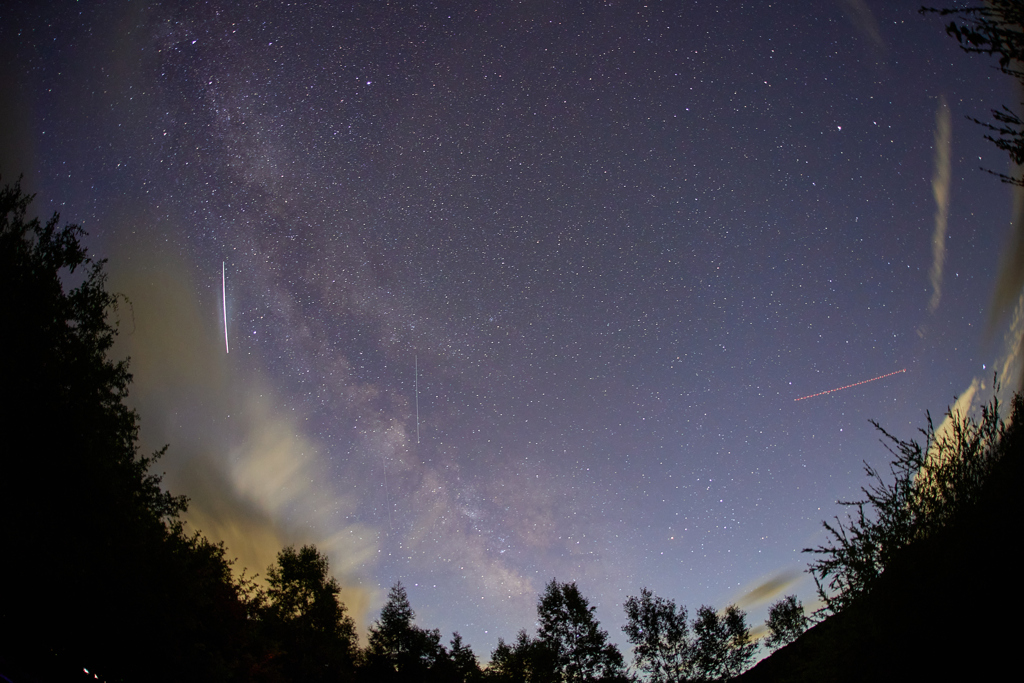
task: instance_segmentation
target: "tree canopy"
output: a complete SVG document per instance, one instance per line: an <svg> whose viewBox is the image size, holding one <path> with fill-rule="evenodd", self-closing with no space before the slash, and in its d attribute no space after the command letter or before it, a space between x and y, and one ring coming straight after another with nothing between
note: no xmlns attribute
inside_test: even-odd
<svg viewBox="0 0 1024 683"><path fill-rule="evenodd" d="M381 611L380 616L369 628L369 640L366 655L366 665L377 680L427 680L436 664L447 657L439 631L420 628L413 623L415 616L408 599L405 587L398 581L389 591L388 599Z"/></svg>
<svg viewBox="0 0 1024 683"><path fill-rule="evenodd" d="M508 644L501 638L492 654L488 673L501 681L524 681L530 683L564 683L581 681L609 681L626 680L622 656L617 647L608 641L608 633L603 630L594 615L596 608L584 597L575 583L562 583L553 579L546 586L538 602L537 609L539 627L537 637L530 637L525 630L519 632L514 643Z"/></svg>
<svg viewBox="0 0 1024 683"><path fill-rule="evenodd" d="M279 658L288 680L333 681L349 679L354 676L357 647L355 625L339 598L340 585L329 573L329 561L313 545L305 545L299 550L289 546L279 552L276 564L268 568L263 617L269 633L281 650Z"/></svg>
<svg viewBox="0 0 1024 683"><path fill-rule="evenodd" d="M683 606L677 607L674 601L654 596L650 590L643 588L639 597L629 597L625 604L627 623L623 629L634 648L633 655L636 669L644 674L651 683L678 683L686 681L704 681L727 680L738 675L751 663L757 645L751 640L745 612L731 604L721 615L709 606L701 606L691 624L687 624L687 609Z"/></svg>
<svg viewBox="0 0 1024 683"><path fill-rule="evenodd" d="M559 680L569 682L603 680L613 679L623 674L623 662L621 654L615 645L608 642L608 633L602 629L594 616L595 609L582 594L575 583L560 583L554 579L546 585L538 604L538 614L539 626L538 639L554 653Z"/></svg>
<svg viewBox="0 0 1024 683"><path fill-rule="evenodd" d="M657 597L648 588L643 588L639 597L628 597L624 606L628 623L622 628L630 644L634 646L633 655L636 668L645 674L652 683L672 683L689 679L694 665L694 654L690 636L686 606L677 606L673 600Z"/></svg>
<svg viewBox="0 0 1024 683"><path fill-rule="evenodd" d="M769 649L775 650L784 646L798 638L806 629L808 621L801 603L795 595L789 595L771 605L766 625L769 632L765 642Z"/></svg>
<svg viewBox="0 0 1024 683"><path fill-rule="evenodd" d="M695 639L695 665L697 680L704 681L729 680L742 672L749 665L757 645L751 641L745 613L734 605L729 605L723 614L719 614L710 606L700 606L693 624Z"/></svg>
<svg viewBox="0 0 1024 683"><path fill-rule="evenodd" d="M843 521L837 516L834 523L823 522L829 540L817 547L804 550L818 556L809 566L826 611L837 612L871 589L881 574L904 549L935 534L979 501L984 485L1007 443L1007 429L999 414L999 401L994 397L982 409L980 419L948 410L948 428L937 432L929 413L926 428L921 430L925 442L899 440L873 421L893 459L888 467L891 480L865 462L864 470L872 483L862 488L864 499L839 503L854 510ZM1014 418L1021 409L1021 396L1014 397Z"/></svg>
<svg viewBox="0 0 1024 683"><path fill-rule="evenodd" d="M955 39L963 50L968 53L998 56L999 71L1015 78L1024 86L1024 5L1018 0L990 0L983 5L947 9L921 8L922 13L934 13L955 19L946 26L947 34ZM990 131L985 137L1006 153L1017 166L1024 164L1024 124L1019 113L1004 105L991 111L996 124L992 124L970 117L976 123ZM989 171L1000 177L1001 181L1019 186L1024 186L1024 177Z"/></svg>
<svg viewBox="0 0 1024 683"><path fill-rule="evenodd" d="M243 647L246 612L223 549L197 534L187 535L179 518L188 500L165 491L152 467L162 452L143 456L138 447L138 415L124 403L131 380L127 361L107 358L117 331L115 317L124 300L105 290L104 262L91 260L81 242L84 232L76 225L60 226L56 213L44 223L27 215L32 198L16 183L0 189L0 355L4 389L13 399L0 414L0 425L9 444L0 457L0 513L4 520L4 546L19 551L20 560L0 562L4 598L0 603L0 622L19 625L0 645L0 656L14 672L22 662L38 671L40 662L51 662L56 668L89 666L112 679L176 680L199 671L228 680L246 658ZM153 671L152 661L165 662L159 671Z"/></svg>

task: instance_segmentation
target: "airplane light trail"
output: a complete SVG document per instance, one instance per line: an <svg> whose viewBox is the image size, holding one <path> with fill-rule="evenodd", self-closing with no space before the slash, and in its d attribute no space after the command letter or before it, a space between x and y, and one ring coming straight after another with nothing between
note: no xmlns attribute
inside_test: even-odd
<svg viewBox="0 0 1024 683"><path fill-rule="evenodd" d="M794 401L800 401L835 392L850 388L875 381L897 374L906 372L906 368L879 376L874 378L851 384L794 399Z"/></svg>
<svg viewBox="0 0 1024 683"><path fill-rule="evenodd" d="M224 321L225 343L226 353L229 353L226 306L226 269L225 262L222 260L222 298Z"/></svg>

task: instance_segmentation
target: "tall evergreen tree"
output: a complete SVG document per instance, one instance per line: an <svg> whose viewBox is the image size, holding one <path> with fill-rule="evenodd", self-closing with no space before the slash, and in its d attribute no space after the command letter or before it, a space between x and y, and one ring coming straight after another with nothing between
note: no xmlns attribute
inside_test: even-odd
<svg viewBox="0 0 1024 683"><path fill-rule="evenodd" d="M415 616L408 599L406 589L398 581L389 591L388 600L382 609L379 619L370 626L366 655L365 672L372 680L387 681L423 681L430 677L436 664L446 656L439 631L422 629L413 623Z"/></svg>
<svg viewBox="0 0 1024 683"><path fill-rule="evenodd" d="M483 674L476 656L468 645L464 644L460 633L454 632L447 651L442 648L441 655L433 667L431 678L436 681L444 681L448 683L472 683L483 680Z"/></svg>

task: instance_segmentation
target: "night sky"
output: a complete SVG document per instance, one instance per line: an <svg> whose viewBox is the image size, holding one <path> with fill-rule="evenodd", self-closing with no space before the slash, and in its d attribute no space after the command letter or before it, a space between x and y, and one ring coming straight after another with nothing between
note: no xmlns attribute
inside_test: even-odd
<svg viewBox="0 0 1024 683"><path fill-rule="evenodd" d="M1011 231L1012 191L978 166L1006 173L1007 160L968 119L1015 100L1010 80L993 68L996 60L963 54L936 18L919 16L916 1L785 2L195 2L3 2L0 22L0 174L39 194L32 210L82 224L90 253L109 259L109 288L123 294L117 355L131 357L144 447L171 446L159 467L170 490L190 496L189 525L226 544L239 569L263 573L283 545L312 542L327 553L363 637L395 581L406 584L419 626L459 632L484 660L498 640L534 627L536 601L547 580L576 581L614 640L624 644L622 602L645 587L690 607L738 602L759 626L771 601L789 593L816 602L803 548L825 541L822 524L866 482L861 461L883 466L888 457L868 419L907 439L960 395L975 403L991 395L994 370L1015 378L1007 318L986 335L999 261ZM795 399L890 374L882 379L800 401Z"/></svg>

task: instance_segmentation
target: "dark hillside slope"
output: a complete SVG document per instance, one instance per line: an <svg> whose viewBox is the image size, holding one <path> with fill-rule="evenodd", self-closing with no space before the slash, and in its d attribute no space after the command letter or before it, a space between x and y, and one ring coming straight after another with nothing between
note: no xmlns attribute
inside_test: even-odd
<svg viewBox="0 0 1024 683"><path fill-rule="evenodd" d="M1014 400L1012 422L1000 447L1002 455L985 486L981 502L935 536L906 548L881 576L871 593L817 626L740 677L744 683L775 682L914 680L1001 680L1019 666L1019 624L1024 604L1021 595L1019 553L1023 523L1020 511L1020 490L1024 475L1024 407L1019 396Z"/></svg>

